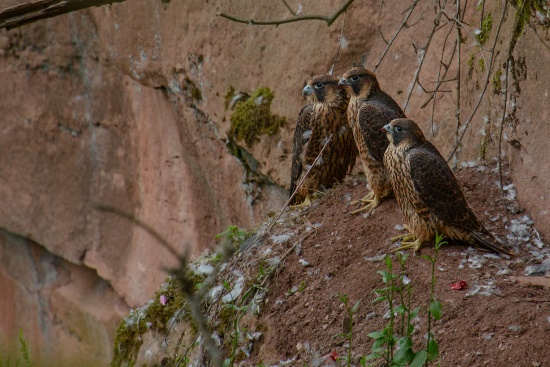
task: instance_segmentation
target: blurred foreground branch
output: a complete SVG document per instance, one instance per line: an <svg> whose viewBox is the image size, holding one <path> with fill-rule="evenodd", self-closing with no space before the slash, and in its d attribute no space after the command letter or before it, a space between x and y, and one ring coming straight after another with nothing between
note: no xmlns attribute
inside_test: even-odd
<svg viewBox="0 0 550 367"><path fill-rule="evenodd" d="M31 0L26 3L6 8L0 8L0 29L3 28L11 29L43 19L57 16L63 14L91 7L95 7L119 2L123 2L126 0Z"/></svg>

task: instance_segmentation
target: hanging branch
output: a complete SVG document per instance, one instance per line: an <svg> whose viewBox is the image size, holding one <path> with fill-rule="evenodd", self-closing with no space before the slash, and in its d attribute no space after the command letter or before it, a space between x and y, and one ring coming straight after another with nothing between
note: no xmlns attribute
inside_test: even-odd
<svg viewBox="0 0 550 367"><path fill-rule="evenodd" d="M408 10L407 14L393 36L390 40L391 41L385 41L385 40L382 34L382 37L387 45L383 53L376 64L375 65L372 71L374 73L379 66L386 55L389 49L392 45L394 41L404 27L408 28L407 22L416 6L419 1L420 0L415 0L411 6ZM420 15L421 18L424 12Z"/></svg>
<svg viewBox="0 0 550 367"><path fill-rule="evenodd" d="M290 7L286 1L287 0L282 0L283 3L289 12L294 16L298 15L297 14L297 13L293 11L291 7Z"/></svg>
<svg viewBox="0 0 550 367"><path fill-rule="evenodd" d="M295 22L309 20L321 20L326 22L328 26L331 26L338 17L344 12L345 12L354 0L348 0L342 7L335 12L332 16L314 15L292 16L294 17L278 20L262 20L258 21L251 19L242 19L223 13L217 13L216 15L229 20L240 23L252 25L278 25Z"/></svg>
<svg viewBox="0 0 550 367"><path fill-rule="evenodd" d="M463 126L463 130L452 151L447 159L448 163L452 157L455 153L463 138L469 126L483 99L490 81L490 76L492 72L495 55L496 44L499 39L500 32L505 19L507 8L508 2L507 0L504 4L502 13L497 30L493 44L490 60L487 69L487 74L483 89L481 94L475 106L470 115Z"/></svg>
<svg viewBox="0 0 550 367"><path fill-rule="evenodd" d="M57 16L63 14L76 11L87 8L122 2L126 0L35 0L25 3L0 10L0 28L10 29L34 22L38 20Z"/></svg>
<svg viewBox="0 0 550 367"><path fill-rule="evenodd" d="M458 141L458 137L461 123L460 117L461 87L461 27L458 22L456 26L457 32L457 53L458 51L457 58L457 92L456 107L455 114L457 127L456 130L456 138ZM461 23L460 4L460 0L457 0L457 12L456 17Z"/></svg>
<svg viewBox="0 0 550 367"><path fill-rule="evenodd" d="M423 50L420 57L420 62L418 67L415 73L412 86L411 86L407 97L404 103L403 109L404 111L407 109L410 98L414 90L415 85L419 82L419 75L421 70L430 44L433 37L435 33L439 28L440 21L444 11L445 5L446 7L447 0L445 0L441 5L435 20L434 21L434 26L428 38L428 40L425 46L422 50Z"/></svg>
<svg viewBox="0 0 550 367"><path fill-rule="evenodd" d="M344 12L344 17L342 25L341 32L339 38L339 40L337 52L333 63L329 72L329 75L333 75L334 71L335 65L338 59L342 43L344 30L345 25L347 16L347 11L345 14Z"/></svg>

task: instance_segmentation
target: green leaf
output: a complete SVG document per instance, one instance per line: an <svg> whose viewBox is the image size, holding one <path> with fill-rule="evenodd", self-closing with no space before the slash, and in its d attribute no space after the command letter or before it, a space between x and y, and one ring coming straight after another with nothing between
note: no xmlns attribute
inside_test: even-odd
<svg viewBox="0 0 550 367"><path fill-rule="evenodd" d="M224 279L223 283L223 287L228 290L230 289L230 284L226 281Z"/></svg>
<svg viewBox="0 0 550 367"><path fill-rule="evenodd" d="M347 304L348 301L347 294L341 294L343 295L339 295L339 298L342 303Z"/></svg>
<svg viewBox="0 0 550 367"><path fill-rule="evenodd" d="M442 310L442 306L440 302L436 300L434 300L430 303L430 307L429 307L431 314L434 318L434 319L438 320L441 318Z"/></svg>
<svg viewBox="0 0 550 367"><path fill-rule="evenodd" d="M382 354L378 353L374 352L376 353L372 353L364 357L365 361L368 360L377 359L382 358Z"/></svg>
<svg viewBox="0 0 550 367"><path fill-rule="evenodd" d="M400 365L404 365L411 362L415 355L412 349L412 340L408 337L402 337L397 341L398 348L394 355L394 362Z"/></svg>
<svg viewBox="0 0 550 367"><path fill-rule="evenodd" d="M414 309L410 312L410 318L411 320L417 317L420 311L420 308L418 307Z"/></svg>
<svg viewBox="0 0 550 367"><path fill-rule="evenodd" d="M414 358L410 364L410 366L408 367L421 367L426 363L427 359L427 352L424 350L422 350L415 354Z"/></svg>
<svg viewBox="0 0 550 367"><path fill-rule="evenodd" d="M354 314L358 311L357 310L359 307L361 300L360 300L358 301L357 301L355 305L354 305L352 309L352 313Z"/></svg>
<svg viewBox="0 0 550 367"><path fill-rule="evenodd" d="M402 304L399 305L393 308L394 312L398 313L399 314L404 314L406 312L407 308Z"/></svg>
<svg viewBox="0 0 550 367"><path fill-rule="evenodd" d="M428 361L432 361L438 358L439 354L439 349L437 341L433 339L431 339L428 346L428 358L427 356Z"/></svg>
<svg viewBox="0 0 550 367"><path fill-rule="evenodd" d="M387 297L383 296L379 296L381 297L378 297L371 302L371 304L374 304L382 301L387 300Z"/></svg>
<svg viewBox="0 0 550 367"><path fill-rule="evenodd" d="M391 272L392 268L392 264L391 257L390 255L387 255L385 259L385 262L387 267L390 272Z"/></svg>
<svg viewBox="0 0 550 367"><path fill-rule="evenodd" d="M223 363L223 367L227 367L230 366L231 361L228 357L227 359L225 359Z"/></svg>
<svg viewBox="0 0 550 367"><path fill-rule="evenodd" d="M378 339L385 338L385 336L383 332L382 332L376 331L378 332L372 332L367 335L369 337L373 339Z"/></svg>
<svg viewBox="0 0 550 367"><path fill-rule="evenodd" d="M432 257L431 257L427 255L421 255L420 257L427 260L431 262L433 262L433 261Z"/></svg>

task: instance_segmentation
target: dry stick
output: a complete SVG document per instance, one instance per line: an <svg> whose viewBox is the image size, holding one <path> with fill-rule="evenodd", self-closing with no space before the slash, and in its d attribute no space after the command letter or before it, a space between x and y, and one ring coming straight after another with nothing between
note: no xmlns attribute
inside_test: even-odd
<svg viewBox="0 0 550 367"><path fill-rule="evenodd" d="M193 294L192 290L185 286L184 282L186 278L184 271L185 264L187 263L187 256L181 256L167 240L151 227L131 214L117 208L106 205L94 203L94 208L98 210L118 215L126 219L139 226L153 237L181 262L181 267L175 272L175 276L179 280L182 292L188 300L189 307L193 318L200 334L203 336L204 344L210 358L212 365L216 367L222 367L222 362L220 353L213 340L205 317L202 313L200 304L205 295L202 291L198 296ZM210 275L210 279L214 279L219 272L219 267ZM220 264L224 263L230 255L224 252L225 258Z"/></svg>
<svg viewBox="0 0 550 367"><path fill-rule="evenodd" d="M276 223L282 215L296 194L303 184L304 181L321 156L329 142L332 140L333 134L331 134L323 146L321 150L317 156L312 164L298 183L296 188L281 210L277 216L268 227L263 234L254 240L247 249L254 247L260 240L266 236Z"/></svg>
<svg viewBox="0 0 550 367"><path fill-rule="evenodd" d="M529 28L531 28L540 41L546 48L550 50L550 46L546 43L539 33L537 32L536 27L531 24L529 24Z"/></svg>
<svg viewBox="0 0 550 367"><path fill-rule="evenodd" d="M448 163L452 157L455 153L463 138L469 126L483 99L487 89L489 83L490 77L492 70L495 57L495 52L496 44L499 39L499 35L505 18L508 2L509 1L505 1L501 18L497 30L493 44L490 61L487 70L487 74L483 89L481 94L472 112L467 120L464 125L462 133L456 144L454 148L447 159Z"/></svg>
<svg viewBox="0 0 550 367"><path fill-rule="evenodd" d="M287 0L282 0L282 1L289 12L294 16L298 15L297 14L297 13L293 11L291 7L290 7L286 1Z"/></svg>
<svg viewBox="0 0 550 367"><path fill-rule="evenodd" d="M441 86L444 82L448 82L443 78L445 78L449 69L449 66L454 57L456 46L453 50L448 63L446 65L443 60L446 48L447 41L449 36L453 29L452 27L451 27L446 37L443 45L436 83L436 88L431 94L427 101L420 107L422 109L426 107L433 98L431 118L431 128L432 136L434 136L434 119L436 99L435 98ZM441 67L443 66L445 70L442 77L441 74ZM451 79L447 81L452 81Z"/></svg>
<svg viewBox="0 0 550 367"><path fill-rule="evenodd" d="M406 111L411 96L415 86L418 82L419 75L421 70L430 44L434 34L438 29L440 20L443 14L444 8L446 6L447 0L444 0L443 4L442 4L434 22L434 26L430 34L427 42L423 50L420 61L419 65L415 73L412 86L411 86L407 97L404 103L403 111Z"/></svg>
<svg viewBox="0 0 550 367"><path fill-rule="evenodd" d="M408 10L407 14L396 31L394 35L389 41L385 43L387 44L386 48L376 64L375 65L372 71L375 72L379 66L386 55L389 49L392 45L394 41L403 28L407 25L407 22L416 6L419 1L420 0L415 0L411 6Z"/></svg>
<svg viewBox="0 0 550 367"><path fill-rule="evenodd" d="M500 187L503 198L505 195L503 184L503 175L502 170L501 151L501 147L503 131L504 124L506 116L508 93L509 70L511 66L511 49L509 49L509 52L506 65L505 84L504 104L503 109L502 116L500 124L500 128L498 144L498 158Z"/></svg>
<svg viewBox="0 0 550 367"><path fill-rule="evenodd" d="M333 63L331 68L329 72L329 75L333 75L334 71L335 65L338 59L341 47L343 37L344 29L346 21L347 16L347 12L345 13L344 14L344 18L339 39L338 47L336 55Z"/></svg>
<svg viewBox="0 0 550 367"><path fill-rule="evenodd" d="M235 22L247 24L252 25L278 25L295 22L309 20L321 20L326 22L329 27L343 12L345 12L354 0L349 0L331 16L314 15L292 16L294 17L278 20L268 20L258 21L251 19L243 19L239 18L223 13L217 13L216 15L227 19Z"/></svg>
<svg viewBox="0 0 550 367"><path fill-rule="evenodd" d="M460 25L456 24L457 34L457 91L456 110L456 114L455 112L457 126L456 131L456 138L458 141L458 136L460 129L460 117L461 109L460 111L461 93L461 30ZM460 0L457 0L457 14L456 16L460 23L461 22L460 7Z"/></svg>

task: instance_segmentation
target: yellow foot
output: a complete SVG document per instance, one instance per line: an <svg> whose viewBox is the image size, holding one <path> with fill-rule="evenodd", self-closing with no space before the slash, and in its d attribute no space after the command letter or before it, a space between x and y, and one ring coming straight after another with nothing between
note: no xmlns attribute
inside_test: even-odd
<svg viewBox="0 0 550 367"><path fill-rule="evenodd" d="M415 253L420 249L421 245L421 241L418 239L417 239L413 241L403 241L402 240L401 245L399 248L391 250L391 252L395 252L404 250L412 248Z"/></svg>
<svg viewBox="0 0 550 367"><path fill-rule="evenodd" d="M301 204L291 205L290 207L293 209L298 209L308 207L312 205L311 200L309 195L307 195L305 199Z"/></svg>
<svg viewBox="0 0 550 367"><path fill-rule="evenodd" d="M358 204L360 203L364 205L364 206L354 211L350 212L350 214L355 214L367 211L367 212L371 212L374 209L379 206L380 202L380 197L379 197L372 192L366 196L358 201L353 202L352 204Z"/></svg>
<svg viewBox="0 0 550 367"><path fill-rule="evenodd" d="M403 225L405 226L403 227L408 233L403 234L390 238L390 241L393 242L401 241L404 242L410 242L415 240L416 238L410 229L407 225Z"/></svg>

